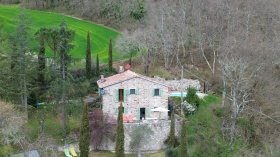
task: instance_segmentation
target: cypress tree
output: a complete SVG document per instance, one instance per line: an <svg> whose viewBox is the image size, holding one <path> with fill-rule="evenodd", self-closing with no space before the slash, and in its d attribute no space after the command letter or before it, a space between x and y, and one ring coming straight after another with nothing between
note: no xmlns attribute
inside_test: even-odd
<svg viewBox="0 0 280 157"><path fill-rule="evenodd" d="M86 75L89 80L91 77L91 70L92 72L91 65L91 52L90 39L90 35L88 31L87 36L87 42L86 57Z"/></svg>
<svg viewBox="0 0 280 157"><path fill-rule="evenodd" d="M187 154L187 129L186 131L187 127L186 125L187 123L185 119L183 119L181 131L181 135L180 140L181 138L180 147L180 157L185 157L189 156Z"/></svg>
<svg viewBox="0 0 280 157"><path fill-rule="evenodd" d="M174 111L172 111L171 114L171 118L170 131L168 145L171 147L175 147L175 120Z"/></svg>
<svg viewBox="0 0 280 157"><path fill-rule="evenodd" d="M38 57L38 77L37 77L40 90L39 91L39 96L40 96L44 93L45 85L45 69L46 65L45 52L45 43L48 36L48 30L46 28L42 28L35 33L35 37L36 37L40 44L39 52Z"/></svg>
<svg viewBox="0 0 280 157"><path fill-rule="evenodd" d="M89 156L89 152L90 136L89 120L88 113L88 106L89 105L85 104L83 113L81 125L80 132L79 146L80 152L80 157L87 157Z"/></svg>
<svg viewBox="0 0 280 157"><path fill-rule="evenodd" d="M99 63L99 55L97 53L96 64L96 75L98 78L100 74Z"/></svg>
<svg viewBox="0 0 280 157"><path fill-rule="evenodd" d="M112 41L110 38L109 45L108 57L108 61L109 71L112 72L112 64L113 60L112 55Z"/></svg>
<svg viewBox="0 0 280 157"><path fill-rule="evenodd" d="M116 144L115 149L115 153L116 157L125 157L124 152L124 136L123 119L123 108L121 103L118 109L117 130Z"/></svg>

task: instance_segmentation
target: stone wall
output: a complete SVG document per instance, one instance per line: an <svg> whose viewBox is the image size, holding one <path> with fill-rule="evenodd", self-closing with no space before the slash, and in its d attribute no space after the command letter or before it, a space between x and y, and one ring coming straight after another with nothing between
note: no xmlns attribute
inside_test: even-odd
<svg viewBox="0 0 280 157"><path fill-rule="evenodd" d="M125 111L124 115L132 115L134 120L138 120L139 118L139 109L142 108L146 108L146 117L151 118L159 117L158 113L151 112L151 109L158 107L162 107L168 109L168 87L160 84L156 83L140 78L132 78L134 79L127 80L107 87L103 89L105 93L102 97L102 102L103 106L102 108L103 112L112 115L116 118L117 118L117 109L120 104L121 103L116 100L116 91L119 89L123 89L128 91L130 89L135 89L137 90L137 94L128 94L126 95L126 99L123 103L124 109L125 107ZM160 96L153 96L153 92L156 88L160 89L162 91ZM161 113L161 119L168 119L168 114L166 111L165 113Z"/></svg>
<svg viewBox="0 0 280 157"><path fill-rule="evenodd" d="M124 123L125 143L125 152L129 153L131 152L130 147L131 136L130 136L132 131L140 125L148 125L150 129L154 132L153 133L151 137L146 144L142 146L142 152L154 152L165 148L166 147L164 143L168 136L170 131L170 120L152 120L154 121L149 121L138 123ZM115 149L115 142L108 139L104 139L101 146L98 148L101 150L105 150L114 151ZM180 130L180 126L181 126L179 121L176 121L176 129L175 127L176 136L178 136Z"/></svg>

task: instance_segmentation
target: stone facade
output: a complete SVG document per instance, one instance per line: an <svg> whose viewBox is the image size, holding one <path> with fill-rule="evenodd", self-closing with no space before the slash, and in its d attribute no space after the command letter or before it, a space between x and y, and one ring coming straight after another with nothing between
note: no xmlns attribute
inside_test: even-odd
<svg viewBox="0 0 280 157"><path fill-rule="evenodd" d="M153 133L147 143L141 147L142 152L155 152L162 149L166 148L166 146L163 142L167 139L170 132L170 120L152 120L152 121L137 123L124 123L125 143L124 148L125 146L125 152L127 153L131 153L130 145L131 137L131 132L140 125L148 125L148 126L153 132ZM105 150L114 151L115 149L115 142L108 139L104 139L101 146L98 148L101 150ZM177 137L178 136L180 128L180 122L176 121L175 133Z"/></svg>
<svg viewBox="0 0 280 157"><path fill-rule="evenodd" d="M140 77L136 77L125 81L105 87L101 89L103 94L102 95L102 108L103 112L108 114L117 117L118 110L117 109L120 104L118 92L119 89L124 89L124 99L122 103L124 110L124 115L129 116L130 114L133 118L133 120L140 120L140 108L145 108L145 118L153 118L168 119L168 112L157 113L159 112L153 112L150 110L159 107L163 108L168 109L168 96L169 94L168 87L162 84L144 79ZM159 96L154 96L154 90L159 88ZM135 94L130 94L130 89L135 89Z"/></svg>
<svg viewBox="0 0 280 157"><path fill-rule="evenodd" d="M129 123L124 123L125 143L125 152L131 152L130 147L131 136L131 132L141 125L147 125L153 132L153 133L148 141L142 148L142 152L151 152L160 150L165 148L164 142L167 138L169 134L170 128L170 122L167 111L168 107L169 88L166 84L156 81L151 78L137 74L129 70L106 78L101 77L98 81L99 91L102 97L102 112L108 114L117 119L118 112L118 108L121 102L124 109L124 117L131 117ZM103 139L100 150L104 150L115 151L115 142L108 139ZM158 112L152 110L157 108L158 111L160 110L164 112Z"/></svg>

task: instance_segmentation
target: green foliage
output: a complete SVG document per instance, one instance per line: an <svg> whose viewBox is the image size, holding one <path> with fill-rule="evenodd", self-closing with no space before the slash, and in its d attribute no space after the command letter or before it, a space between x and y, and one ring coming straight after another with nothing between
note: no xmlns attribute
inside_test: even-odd
<svg viewBox="0 0 280 157"><path fill-rule="evenodd" d="M131 17L135 19L135 20L139 20L143 18L145 16L146 10L145 12L145 7L144 0L137 0L137 3L135 9L130 12Z"/></svg>
<svg viewBox="0 0 280 157"><path fill-rule="evenodd" d="M13 151L13 150L12 146L8 145L4 146L0 146L0 156L2 157L6 157L10 155Z"/></svg>
<svg viewBox="0 0 280 157"><path fill-rule="evenodd" d="M39 47L38 61L38 65L37 80L39 89L37 94L41 99L39 100L42 100L42 95L44 94L46 83L45 78L46 60L46 56L45 51L46 49L45 44L49 35L50 31L48 29L44 28L40 28L35 34L35 37L38 41L40 46Z"/></svg>
<svg viewBox="0 0 280 157"><path fill-rule="evenodd" d="M197 90L194 88L188 88L187 91L187 95L185 99L188 103L194 106L196 106L196 108L198 108L200 104L200 100L198 96L196 94Z"/></svg>
<svg viewBox="0 0 280 157"><path fill-rule="evenodd" d="M201 104L199 110L194 114L188 117L187 134L188 152L189 156L194 157L202 157L206 156L211 157L226 157L233 156L234 152L241 147L242 143L238 142L234 143L233 149L228 142L223 138L221 130L222 123L222 119L217 116L214 109L217 108L221 101L220 98L212 95L207 95L202 101L201 99Z"/></svg>
<svg viewBox="0 0 280 157"><path fill-rule="evenodd" d="M83 114L81 125L80 132L79 147L80 151L80 157L88 157L89 155L90 138L90 131L89 124L88 109L88 105L84 105L84 109Z"/></svg>
<svg viewBox="0 0 280 157"><path fill-rule="evenodd" d="M123 108L121 104L118 109L119 113L118 111L117 126L117 132L116 139L115 154L116 154L115 157L125 157L124 152L124 134L123 117Z"/></svg>
<svg viewBox="0 0 280 157"><path fill-rule="evenodd" d="M188 154L187 145L187 123L185 119L183 119L181 129L180 141L181 139L180 144L180 157L186 157L188 156L187 152Z"/></svg>
<svg viewBox="0 0 280 157"><path fill-rule="evenodd" d="M109 71L112 72L113 70L112 71L113 67L112 68L113 65L113 58L112 54L113 56L112 51L112 40L110 39L109 43L108 58L108 63Z"/></svg>
<svg viewBox="0 0 280 157"><path fill-rule="evenodd" d="M174 111L172 111L171 116L170 131L168 139L168 146L171 147L175 147L176 142L175 131L175 118Z"/></svg>
<svg viewBox="0 0 280 157"><path fill-rule="evenodd" d="M90 35L88 31L87 38L87 42L86 57L86 75L88 79L90 79L92 74L92 70L91 67L92 69L91 60L91 52L90 39Z"/></svg>
<svg viewBox="0 0 280 157"><path fill-rule="evenodd" d="M99 77L100 73L99 59L99 55L97 53L96 62L96 77Z"/></svg>
<svg viewBox="0 0 280 157"><path fill-rule="evenodd" d="M111 38L113 40L117 38L120 33L116 31L91 22L81 20L60 14L41 11L31 10L25 9L27 16L31 19L32 23L30 26L31 30L30 29L29 35L33 35L38 29L45 27L45 28L50 27L56 26L60 24L62 19L69 25L69 29L75 30L76 34L75 38L72 43L79 46L75 46L71 52L71 55L73 58L84 59L85 55L86 39L83 34L88 31L90 32L91 36L94 36L95 41L92 41L92 47L94 47L92 54L99 54L99 58L101 63L107 63L108 46L108 42ZM10 5L0 5L0 20L3 25L3 30L9 34L12 34L15 30L16 24L16 20L14 20L20 12L21 10L20 6ZM33 39L31 39L31 44L32 52L37 52L38 48L37 42ZM47 57L53 56L53 54L49 48L47 48L46 53ZM121 57L117 59L121 59L122 55Z"/></svg>
<svg viewBox="0 0 280 157"><path fill-rule="evenodd" d="M62 21L60 25L58 35L59 35L58 52L58 59L60 66L61 71L62 73L66 73L67 68L71 61L71 57L70 52L74 47L73 43L72 45L72 41L73 41L75 36L75 32L72 30L68 28L68 26L65 21ZM66 69L63 69L64 68Z"/></svg>
<svg viewBox="0 0 280 157"><path fill-rule="evenodd" d="M165 152L165 157L179 157L179 155L178 148L170 147L168 147Z"/></svg>

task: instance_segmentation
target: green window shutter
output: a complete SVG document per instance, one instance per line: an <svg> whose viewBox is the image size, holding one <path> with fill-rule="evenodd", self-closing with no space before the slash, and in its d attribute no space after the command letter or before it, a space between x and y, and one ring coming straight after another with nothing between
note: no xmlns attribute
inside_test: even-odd
<svg viewBox="0 0 280 157"><path fill-rule="evenodd" d="M140 108L137 108L137 120L140 120Z"/></svg>
<svg viewBox="0 0 280 157"><path fill-rule="evenodd" d="M152 96L155 96L155 89L153 89L152 92Z"/></svg>
<svg viewBox="0 0 280 157"><path fill-rule="evenodd" d="M139 95L139 89L137 87L135 90L135 94L138 95Z"/></svg>
<svg viewBox="0 0 280 157"><path fill-rule="evenodd" d="M124 90L124 102L128 101L127 100L127 90Z"/></svg>
<svg viewBox="0 0 280 157"><path fill-rule="evenodd" d="M128 95L132 94L130 93L130 89L128 89L127 94Z"/></svg>
<svg viewBox="0 0 280 157"><path fill-rule="evenodd" d="M162 96L163 91L160 89L159 90L159 95Z"/></svg>
<svg viewBox="0 0 280 157"><path fill-rule="evenodd" d="M115 102L119 102L119 90L117 89L115 89Z"/></svg>
<svg viewBox="0 0 280 157"><path fill-rule="evenodd" d="M115 114L118 115L118 108L115 108Z"/></svg>

